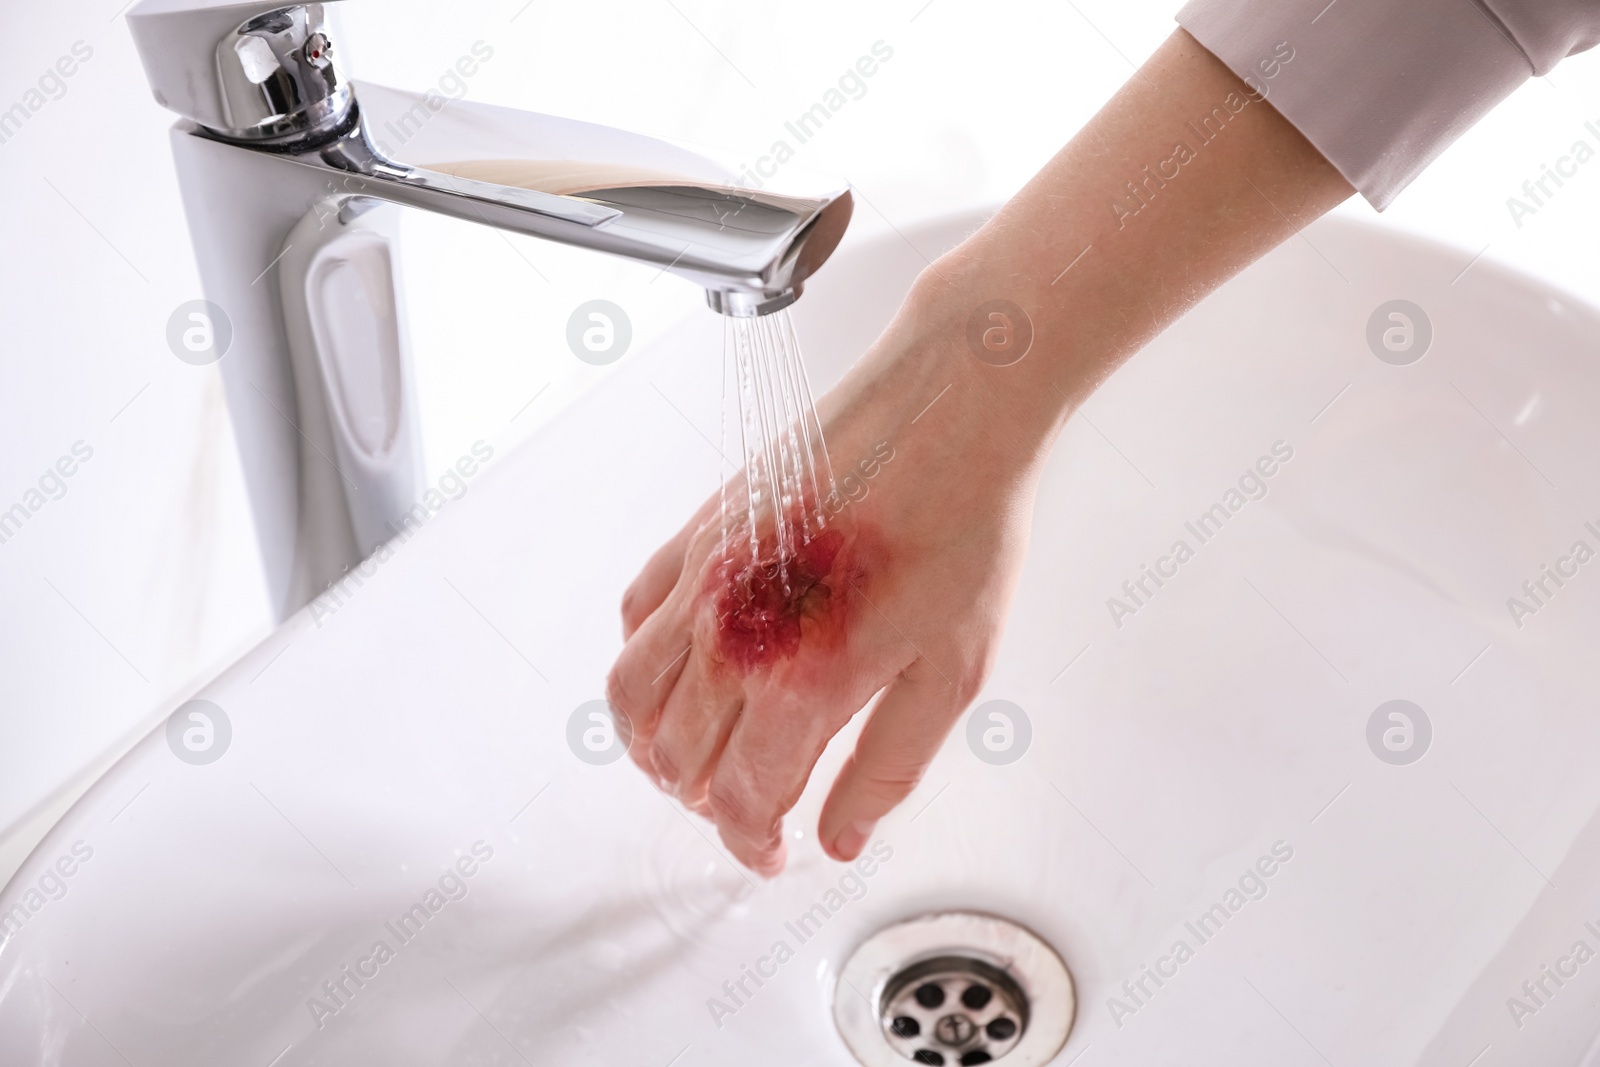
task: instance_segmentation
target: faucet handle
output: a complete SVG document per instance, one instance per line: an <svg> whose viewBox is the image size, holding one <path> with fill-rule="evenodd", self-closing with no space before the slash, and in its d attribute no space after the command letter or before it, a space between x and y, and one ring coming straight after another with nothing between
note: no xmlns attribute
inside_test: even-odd
<svg viewBox="0 0 1600 1067"><path fill-rule="evenodd" d="M142 0L128 13L128 23L157 102L228 139L256 142L295 141L339 127L350 112L353 96L334 66L332 42L326 30L322 3L221 3L204 0Z"/></svg>

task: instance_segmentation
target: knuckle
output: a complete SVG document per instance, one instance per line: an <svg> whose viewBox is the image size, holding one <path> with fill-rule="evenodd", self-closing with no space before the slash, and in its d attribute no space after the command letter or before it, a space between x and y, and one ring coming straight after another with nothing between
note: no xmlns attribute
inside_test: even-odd
<svg viewBox="0 0 1600 1067"><path fill-rule="evenodd" d="M634 717L656 710L651 699L650 681L642 655L636 644L623 649L615 664L611 665L611 674L606 676L606 697Z"/></svg>
<svg viewBox="0 0 1600 1067"><path fill-rule="evenodd" d="M713 818L713 814L706 797L705 787L702 783L697 789L691 786L680 789L679 799L688 809L705 818Z"/></svg>
<svg viewBox="0 0 1600 1067"><path fill-rule="evenodd" d="M620 605L620 613L625 623L631 627L637 624L639 613L639 606L640 594L636 585L629 587L623 595Z"/></svg>
<svg viewBox="0 0 1600 1067"><path fill-rule="evenodd" d="M954 676L951 680L957 705L964 708L978 696L992 672L995 665L996 652L992 647L986 646L975 651L964 662L960 662Z"/></svg>
<svg viewBox="0 0 1600 1067"><path fill-rule="evenodd" d="M886 809L897 805L913 792L922 782L927 765L920 760L892 759L862 768L855 784L857 794Z"/></svg>
<svg viewBox="0 0 1600 1067"><path fill-rule="evenodd" d="M636 737L641 732L652 728L654 714L657 708L637 694L637 686L632 680L635 674L624 660L619 660L608 675L605 687L606 699L626 721L630 735Z"/></svg>
<svg viewBox="0 0 1600 1067"><path fill-rule="evenodd" d="M981 692L987 677L987 671L973 673L970 677L957 680L956 684L955 701L957 711L965 708L971 704Z"/></svg>
<svg viewBox="0 0 1600 1067"><path fill-rule="evenodd" d="M671 786L676 784L678 779L677 763L669 753L665 744L659 739L648 748L648 760L656 775L665 785Z"/></svg>
<svg viewBox="0 0 1600 1067"><path fill-rule="evenodd" d="M720 781L713 783L708 794L708 804L719 825L742 837L757 838L769 832L773 821L758 814L742 787L735 783Z"/></svg>
<svg viewBox="0 0 1600 1067"><path fill-rule="evenodd" d="M866 776L863 784L866 789L879 797L897 802L912 792L923 780L925 766L921 761L911 762L896 762L877 768Z"/></svg>
<svg viewBox="0 0 1600 1067"><path fill-rule="evenodd" d="M608 674L605 687L606 693L606 698L612 705L628 714L632 714L632 704L624 678L624 662L620 659Z"/></svg>

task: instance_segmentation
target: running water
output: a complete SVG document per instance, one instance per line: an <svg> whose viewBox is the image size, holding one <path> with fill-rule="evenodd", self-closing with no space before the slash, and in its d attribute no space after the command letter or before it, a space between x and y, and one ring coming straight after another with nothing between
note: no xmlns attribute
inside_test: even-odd
<svg viewBox="0 0 1600 1067"><path fill-rule="evenodd" d="M763 316L724 318L724 446L727 438L727 421L736 411L727 394L734 391L744 471L743 492L724 486L721 504L724 545L729 554L724 566L745 592L746 603L767 587L781 603L792 600L791 572L799 550L821 535L827 522L827 502L837 493L798 340L787 309ZM748 554L733 559L742 540Z"/></svg>

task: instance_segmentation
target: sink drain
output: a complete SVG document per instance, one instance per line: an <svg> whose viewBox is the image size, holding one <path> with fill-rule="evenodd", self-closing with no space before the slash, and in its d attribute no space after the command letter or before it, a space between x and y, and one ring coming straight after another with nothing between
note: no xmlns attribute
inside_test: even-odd
<svg viewBox="0 0 1600 1067"><path fill-rule="evenodd" d="M860 945L841 969L834 999L835 1022L852 1052L865 1067L902 1067L906 1064L969 1065L1004 1062L1009 1067L1036 1067L1052 1059L1064 1044L1075 1016L1075 996L1070 976L1057 954L1033 933L1004 919L976 913L946 912L921 917L888 927Z"/></svg>
<svg viewBox="0 0 1600 1067"><path fill-rule="evenodd" d="M1007 972L974 957L953 955L932 958L907 968L890 979L881 998L880 1020L888 1043L913 1062L940 1065L952 1062L967 1065L989 1063L1009 1053L1017 1045L1028 1023L1028 998Z"/></svg>

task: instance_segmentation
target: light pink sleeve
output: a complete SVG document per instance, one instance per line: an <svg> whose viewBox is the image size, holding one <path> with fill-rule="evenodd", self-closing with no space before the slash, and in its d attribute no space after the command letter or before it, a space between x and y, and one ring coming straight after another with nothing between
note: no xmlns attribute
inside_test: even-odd
<svg viewBox="0 0 1600 1067"><path fill-rule="evenodd" d="M1440 153L1527 78L1548 72L1560 59L1600 43L1600 0L1322 0L1190 0L1176 16L1179 24L1281 113L1380 211Z"/></svg>

